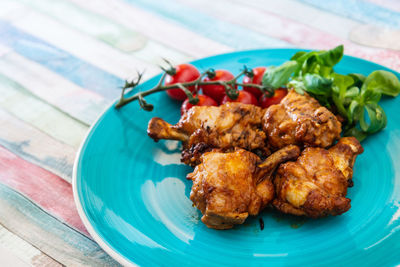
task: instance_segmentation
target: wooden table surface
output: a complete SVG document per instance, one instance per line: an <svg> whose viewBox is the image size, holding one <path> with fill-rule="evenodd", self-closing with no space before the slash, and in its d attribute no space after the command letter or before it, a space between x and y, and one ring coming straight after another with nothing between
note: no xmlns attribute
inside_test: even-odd
<svg viewBox="0 0 400 267"><path fill-rule="evenodd" d="M300 47L324 50L344 43L346 54L363 58L400 71L400 0L278 0L165 0L0 0L0 254L0 266L118 266L91 238L79 218L73 199L70 182L75 154L88 129L102 111L119 95L124 79L133 78L137 70L146 70L145 76L149 77L160 72L158 66L164 57L176 64L216 54L245 49L281 47Z"/></svg>

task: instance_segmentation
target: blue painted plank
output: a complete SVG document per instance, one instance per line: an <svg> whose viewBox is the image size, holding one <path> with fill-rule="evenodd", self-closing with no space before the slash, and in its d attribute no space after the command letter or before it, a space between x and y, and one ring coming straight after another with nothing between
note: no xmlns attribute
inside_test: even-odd
<svg viewBox="0 0 400 267"><path fill-rule="evenodd" d="M309 4L316 7L336 14L341 16L350 18L364 23L373 24L377 24L383 26L389 26L395 28L400 28L400 13L386 8L370 2L357 0L323 0L325 1L317 0L298 0L298 1Z"/></svg>
<svg viewBox="0 0 400 267"><path fill-rule="evenodd" d="M271 47L290 47L291 45L285 41L273 38L253 31L244 27L226 22L208 15L197 10L190 8L172 0L165 1L153 0L124 0L131 4L155 13L168 19L171 20L192 31L202 35L208 38L237 49L249 49ZM229 12L229 8L227 8L227 12ZM238 17L237 20L242 19Z"/></svg>
<svg viewBox="0 0 400 267"><path fill-rule="evenodd" d="M119 78L96 67L58 48L20 30L6 22L0 20L0 43L11 48L16 52L29 59L40 64L82 87L93 91L107 98L113 99L119 95L120 91L118 87L122 85L123 81Z"/></svg>

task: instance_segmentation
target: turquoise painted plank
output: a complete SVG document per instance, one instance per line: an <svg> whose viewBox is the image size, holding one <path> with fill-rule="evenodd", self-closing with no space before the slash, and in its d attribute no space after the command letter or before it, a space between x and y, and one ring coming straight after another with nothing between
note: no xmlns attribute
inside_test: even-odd
<svg viewBox="0 0 400 267"><path fill-rule="evenodd" d="M229 23L193 9L172 0L165 1L151 0L125 0L126 2L157 14L175 22L182 26L213 40L237 49L246 49L272 47L288 47L292 45L282 40L272 38L262 34L253 31L241 26ZM229 8L225 11L229 13Z"/></svg>
<svg viewBox="0 0 400 267"><path fill-rule="evenodd" d="M400 28L400 13L386 8L376 4L369 2L357 0L327 0L323 1L317 0L298 0L298 1L309 4L318 8L332 12L338 15L350 18L354 20L360 21L364 23Z"/></svg>
<svg viewBox="0 0 400 267"><path fill-rule="evenodd" d="M92 90L107 98L113 99L121 93L119 87L124 83L121 79L94 66L85 62L74 56L16 28L4 21L0 21L0 44L10 47L16 52L29 59L38 63L59 74L78 85L87 89Z"/></svg>
<svg viewBox="0 0 400 267"><path fill-rule="evenodd" d="M118 266L118 264L99 247L95 242L67 226L45 212L23 196L5 185L0 184L0 222L3 226L59 262L67 266Z"/></svg>
<svg viewBox="0 0 400 267"><path fill-rule="evenodd" d="M8 113L0 108L0 125L1 129L0 134L0 145L22 158L54 173L66 180L71 183L73 163L76 153L76 149L66 144L55 139L43 132L33 127L27 123Z"/></svg>

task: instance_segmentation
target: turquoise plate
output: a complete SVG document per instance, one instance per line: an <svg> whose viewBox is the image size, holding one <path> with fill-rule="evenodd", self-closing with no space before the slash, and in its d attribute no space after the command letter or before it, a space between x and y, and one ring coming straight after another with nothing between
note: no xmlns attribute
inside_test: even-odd
<svg viewBox="0 0 400 267"><path fill-rule="evenodd" d="M365 265L394 266L400 264L400 99L386 98L381 101L388 117L388 124L385 130L369 138L362 144L366 151L357 158L354 173L354 187L349 189L348 195L352 201L352 209L341 216L313 220L283 215L267 210L231 230L220 231L207 228L200 220L201 216L189 199L191 183L184 178L193 169L180 163L180 147L177 142L169 141L154 142L146 134L147 123L153 116L159 116L172 123L177 122L180 116L179 104L169 99L164 92L147 97L149 102L155 104L155 110L149 113L139 109L138 103L132 103L119 110L110 107L95 123L83 143L75 163L73 184L75 199L82 220L90 233L103 249L124 265L169 266L193 265L198 266L223 265L254 266L265 265L280 266L339 265L352 266ZM276 65L288 60L298 49L265 49L224 54L195 61L194 65L203 70L209 67L227 69L236 74L244 64L250 67ZM335 70L343 74L355 72L366 75L375 70L388 68L360 59L345 56ZM141 90L154 86L158 80L158 75L142 85ZM264 218L265 230L260 230L258 217Z"/></svg>

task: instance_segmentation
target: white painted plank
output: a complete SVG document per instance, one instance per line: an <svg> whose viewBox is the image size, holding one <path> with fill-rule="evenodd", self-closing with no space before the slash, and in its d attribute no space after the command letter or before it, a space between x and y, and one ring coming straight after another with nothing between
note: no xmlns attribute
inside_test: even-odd
<svg viewBox="0 0 400 267"><path fill-rule="evenodd" d="M9 231L0 224L0 261L4 267L5 266L62 266L62 265L33 246L21 238Z"/></svg>
<svg viewBox="0 0 400 267"><path fill-rule="evenodd" d="M7 249L3 247L3 246L0 242L0 264L1 262L2 266L23 267L29 267L30 265L20 259Z"/></svg>
<svg viewBox="0 0 400 267"><path fill-rule="evenodd" d="M0 75L0 95L2 96L0 99L0 106L15 116L57 139L76 148L78 147L86 134L88 127L75 119L49 105L41 100L36 98L28 91L20 85Z"/></svg>
<svg viewBox="0 0 400 267"><path fill-rule="evenodd" d="M103 0L88 0L84 1L76 0L70 0L71 2L114 20L121 24L145 35L150 39L155 40L168 46L179 50L193 57L198 58L221 53L232 51L232 48L209 39L175 24L152 13L128 4L123 1L117 0L113 1Z"/></svg>
<svg viewBox="0 0 400 267"><path fill-rule="evenodd" d="M37 165L61 177L66 181L71 182L73 163L77 149L58 141L48 135L15 117L1 109L0 110L0 144L10 151L24 159Z"/></svg>
<svg viewBox="0 0 400 267"><path fill-rule="evenodd" d="M106 107L111 101L91 91L82 88L77 85L37 63L29 60L13 52L3 56L0 60L0 73L6 76L20 84L34 94L44 100L83 122L90 125Z"/></svg>
<svg viewBox="0 0 400 267"><path fill-rule="evenodd" d="M295 0L281 0L277 1L273 0L253 0L249 1L245 0L231 0L232 2L239 3L244 7L246 6L250 6L257 10L261 10L278 15L284 18L292 20L314 28L331 34L341 38L348 38L349 31L354 27L355 27L361 24L351 19L341 17L336 15L299 2ZM273 27L273 25L265 25L265 27Z"/></svg>
<svg viewBox="0 0 400 267"><path fill-rule="evenodd" d="M30 10L30 12L22 17L16 18L11 23L18 28L72 54L73 55L123 79L130 77L136 73L136 70L141 70L146 69L146 77L149 77L159 72L159 68L142 60L139 60L133 56L115 49L104 43L85 34L83 34L37 12Z"/></svg>

